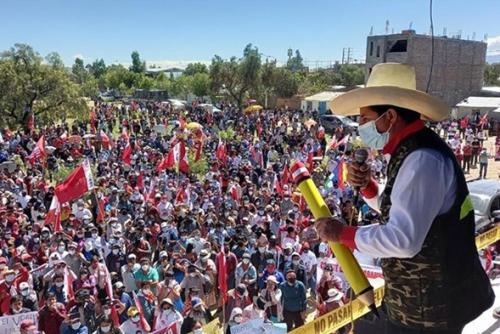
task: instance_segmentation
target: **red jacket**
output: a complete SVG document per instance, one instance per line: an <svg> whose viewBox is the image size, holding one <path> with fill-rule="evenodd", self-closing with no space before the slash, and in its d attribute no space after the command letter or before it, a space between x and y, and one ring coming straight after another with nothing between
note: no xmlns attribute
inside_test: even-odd
<svg viewBox="0 0 500 334"><path fill-rule="evenodd" d="M65 318L66 314L66 310L63 304L57 303L56 305L56 309L52 311L45 305L39 312L39 320L38 329L46 334L60 334L60 328Z"/></svg>

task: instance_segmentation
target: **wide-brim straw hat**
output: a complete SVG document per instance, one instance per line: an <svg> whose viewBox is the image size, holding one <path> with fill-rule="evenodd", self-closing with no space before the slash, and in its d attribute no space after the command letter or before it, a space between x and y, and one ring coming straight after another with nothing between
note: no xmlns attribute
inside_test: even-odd
<svg viewBox="0 0 500 334"><path fill-rule="evenodd" d="M366 87L353 90L340 95L329 101L329 107L334 114L348 116L360 114L360 108L379 105L391 105L415 111L421 114L423 119L435 121L440 121L449 117L450 113L450 108L441 100L422 91L416 90L416 78L415 69L410 65L395 63L382 63L374 66L366 84Z"/></svg>

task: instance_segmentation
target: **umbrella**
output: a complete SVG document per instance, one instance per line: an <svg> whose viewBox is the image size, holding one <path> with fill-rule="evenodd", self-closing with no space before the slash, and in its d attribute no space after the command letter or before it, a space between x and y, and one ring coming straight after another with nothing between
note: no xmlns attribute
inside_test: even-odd
<svg viewBox="0 0 500 334"><path fill-rule="evenodd" d="M244 111L248 113L252 112L256 112L262 110L263 108L262 106L258 105L250 105L252 106L248 106Z"/></svg>
<svg viewBox="0 0 500 334"><path fill-rule="evenodd" d="M72 144L77 144L81 143L82 139L81 136L77 135L73 135L68 137L68 142Z"/></svg>
<svg viewBox="0 0 500 334"><path fill-rule="evenodd" d="M17 164L13 161L6 161L2 163L0 163L0 170L4 170L7 169L9 173L10 173L14 172L17 166Z"/></svg>
<svg viewBox="0 0 500 334"><path fill-rule="evenodd" d="M85 139L94 138L97 137L93 134L85 134L82 138Z"/></svg>
<svg viewBox="0 0 500 334"><path fill-rule="evenodd" d="M157 124L159 125L155 125L153 128L154 131L161 134L165 134L167 131L167 129L165 125L163 124Z"/></svg>
<svg viewBox="0 0 500 334"><path fill-rule="evenodd" d="M198 129L202 128L202 125L196 122L191 122L186 125L187 130L188 129Z"/></svg>
<svg viewBox="0 0 500 334"><path fill-rule="evenodd" d="M304 122L304 124L308 129L317 124L317 122L312 119L308 119L308 120Z"/></svg>

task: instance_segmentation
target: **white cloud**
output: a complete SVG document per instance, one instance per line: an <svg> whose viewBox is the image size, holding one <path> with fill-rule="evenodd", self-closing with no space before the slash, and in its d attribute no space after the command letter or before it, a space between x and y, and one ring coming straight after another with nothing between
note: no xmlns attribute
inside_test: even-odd
<svg viewBox="0 0 500 334"><path fill-rule="evenodd" d="M499 36L489 37L487 40L488 47L487 52L488 56L491 56L500 55L500 34Z"/></svg>
<svg viewBox="0 0 500 334"><path fill-rule="evenodd" d="M83 60L85 59L83 55L79 53L80 54L75 54L73 57L73 59L79 59Z"/></svg>

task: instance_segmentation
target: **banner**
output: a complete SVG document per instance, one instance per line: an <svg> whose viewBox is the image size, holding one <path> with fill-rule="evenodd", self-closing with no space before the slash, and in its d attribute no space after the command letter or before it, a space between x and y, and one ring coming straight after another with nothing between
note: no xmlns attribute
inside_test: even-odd
<svg viewBox="0 0 500 334"><path fill-rule="evenodd" d="M291 331L290 334L328 334L334 332L345 325L369 312L369 308L357 299L318 318L311 322ZM375 289L375 300L377 307L381 305L384 293L384 286L381 286Z"/></svg>
<svg viewBox="0 0 500 334"><path fill-rule="evenodd" d="M476 245L478 250L480 250L494 243L499 240L500 240L500 224L492 229L489 230L481 234L476 237Z"/></svg>
<svg viewBox="0 0 500 334"><path fill-rule="evenodd" d="M20 332L19 328L22 321L27 319L31 319L36 326L38 323L38 312L30 312L26 313L23 313L15 315L8 316L4 316L0 317L0 334L19 334Z"/></svg>
<svg viewBox="0 0 500 334"><path fill-rule="evenodd" d="M218 318L214 319L214 320L203 326L203 333L206 334L218 334L222 333L222 330L220 326Z"/></svg>
<svg viewBox="0 0 500 334"><path fill-rule="evenodd" d="M240 325L232 326L230 329L231 334L253 334L257 333L274 334L286 334L286 324L282 323L265 323L264 320L259 318L259 319L250 320Z"/></svg>

